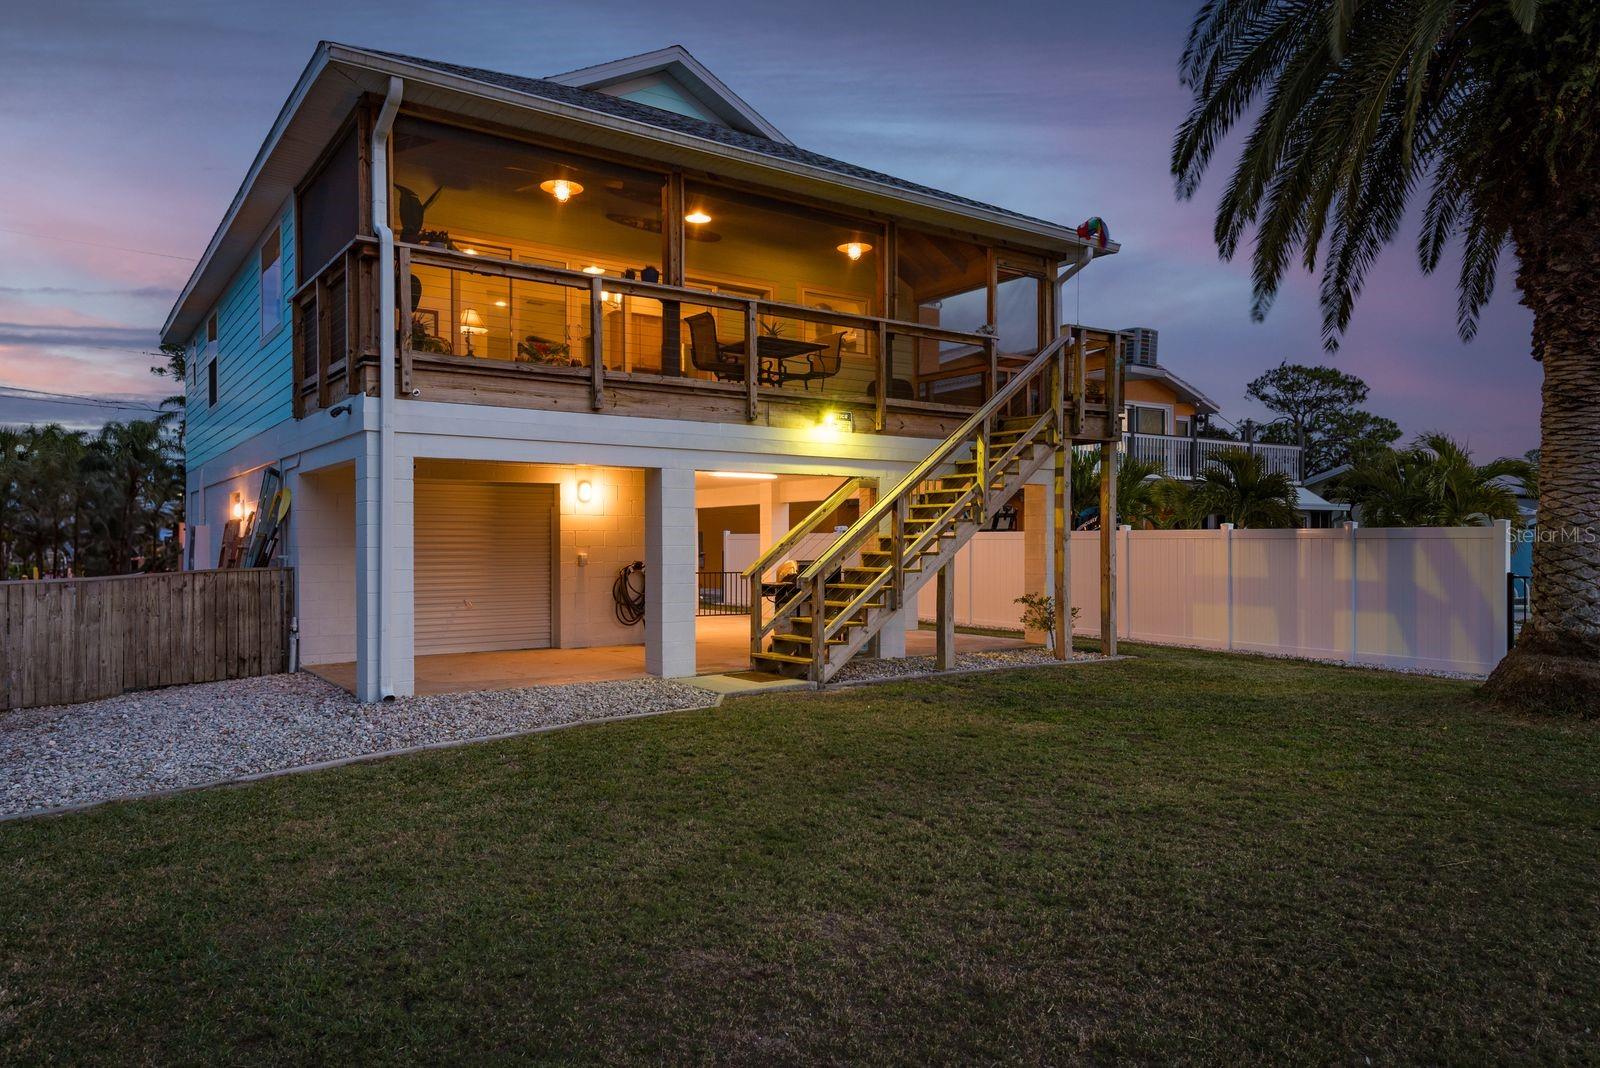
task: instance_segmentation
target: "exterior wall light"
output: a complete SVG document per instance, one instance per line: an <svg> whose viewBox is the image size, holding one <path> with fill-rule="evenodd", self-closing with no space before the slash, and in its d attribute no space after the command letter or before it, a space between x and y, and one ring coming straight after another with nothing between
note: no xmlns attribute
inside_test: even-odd
<svg viewBox="0 0 1600 1068"><path fill-rule="evenodd" d="M552 179L540 183L540 189L554 197L558 203L566 203L573 197L583 192L584 187L577 182L565 179Z"/></svg>
<svg viewBox="0 0 1600 1068"><path fill-rule="evenodd" d="M583 504L591 503L593 496L593 487L591 482L587 480L583 480L578 482L576 486L576 496L578 501Z"/></svg>

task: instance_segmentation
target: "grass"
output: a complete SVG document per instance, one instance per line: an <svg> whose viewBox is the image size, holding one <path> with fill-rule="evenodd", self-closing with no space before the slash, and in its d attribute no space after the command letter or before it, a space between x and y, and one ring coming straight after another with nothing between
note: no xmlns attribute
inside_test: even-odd
<svg viewBox="0 0 1600 1068"><path fill-rule="evenodd" d="M1301 663L1135 647L1136 661L737 701L718 709L458 749L0 826L0 1061L432 1060L1011 1061L1593 1061L1600 1053L1600 730L1591 724L1508 719L1479 706L1468 684Z"/></svg>

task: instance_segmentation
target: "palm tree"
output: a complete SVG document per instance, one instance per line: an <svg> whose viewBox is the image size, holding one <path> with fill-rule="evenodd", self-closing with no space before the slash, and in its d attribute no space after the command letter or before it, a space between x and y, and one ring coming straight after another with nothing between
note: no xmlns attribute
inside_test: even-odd
<svg viewBox="0 0 1600 1068"><path fill-rule="evenodd" d="M1198 527L1205 517L1197 511L1195 487L1189 483L1173 478L1164 477L1151 484L1148 493L1150 505L1146 519L1154 527L1160 529L1190 529Z"/></svg>
<svg viewBox="0 0 1600 1068"><path fill-rule="evenodd" d="M1149 520L1152 504L1150 494L1152 479L1161 470L1158 463L1123 455L1117 464L1116 483L1118 523L1133 524ZM1071 472L1073 511L1073 529L1099 528L1099 449L1073 450Z"/></svg>
<svg viewBox="0 0 1600 1068"><path fill-rule="evenodd" d="M1281 528L1295 526L1297 495L1293 481L1284 473L1270 471L1264 456L1241 449L1227 449L1214 454L1201 471L1199 481L1193 492L1192 507L1200 514L1217 515L1222 523L1230 523L1239 528Z"/></svg>
<svg viewBox="0 0 1600 1068"><path fill-rule="evenodd" d="M1254 315L1263 316L1296 258L1313 270L1321 252L1324 343L1332 350L1347 325L1364 277L1379 251L1396 237L1413 193L1428 185L1418 250L1423 270L1431 272L1454 237L1462 240L1457 326L1464 340L1475 334L1478 313L1491 296L1500 253L1508 247L1515 254L1521 299L1533 312L1533 357L1543 363L1540 526L1568 536L1541 539L1534 547L1532 613L1518 643L1489 680L1490 693L1506 703L1600 714L1600 511L1600 240L1600 3L1573 0L1207 0L1194 20L1180 68L1195 104L1176 134L1172 162L1180 197L1192 197L1218 148L1246 114L1254 119L1217 210L1215 233L1221 255L1230 259L1253 227Z"/></svg>
<svg viewBox="0 0 1600 1068"><path fill-rule="evenodd" d="M1527 475L1528 464L1523 460L1503 459L1477 466L1465 448L1444 434L1432 433L1421 436L1411 447L1402 450L1388 449L1362 457L1341 480L1335 496L1358 505L1363 523L1384 527L1484 525L1497 519L1519 520L1520 514L1514 484Z"/></svg>

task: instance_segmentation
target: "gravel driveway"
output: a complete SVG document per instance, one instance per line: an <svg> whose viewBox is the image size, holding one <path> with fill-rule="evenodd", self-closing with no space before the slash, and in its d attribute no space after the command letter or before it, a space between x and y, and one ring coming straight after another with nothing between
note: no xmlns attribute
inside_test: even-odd
<svg viewBox="0 0 1600 1068"><path fill-rule="evenodd" d="M307 672L144 691L72 706L54 706L0 713L0 816L196 785L342 758L617 716L709 706L716 699L707 692L683 683L651 678L515 690L401 698L386 704L361 705L346 692Z"/></svg>

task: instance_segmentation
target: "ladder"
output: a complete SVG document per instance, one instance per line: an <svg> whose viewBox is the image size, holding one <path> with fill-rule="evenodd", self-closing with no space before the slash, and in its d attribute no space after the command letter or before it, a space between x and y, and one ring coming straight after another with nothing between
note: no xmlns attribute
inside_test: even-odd
<svg viewBox="0 0 1600 1068"><path fill-rule="evenodd" d="M1066 450L1083 417L1081 332L1074 380L1069 381L1069 349L1075 337L1064 333L1040 351L893 488L879 496L827 550L800 573L794 586L766 619L760 589L761 575L819 521L860 489L863 479L849 479L802 524L768 549L745 573L752 577L751 660L756 667L823 685L869 644L905 606L914 605L919 590L942 569L950 566L961 548L1060 450Z"/></svg>

